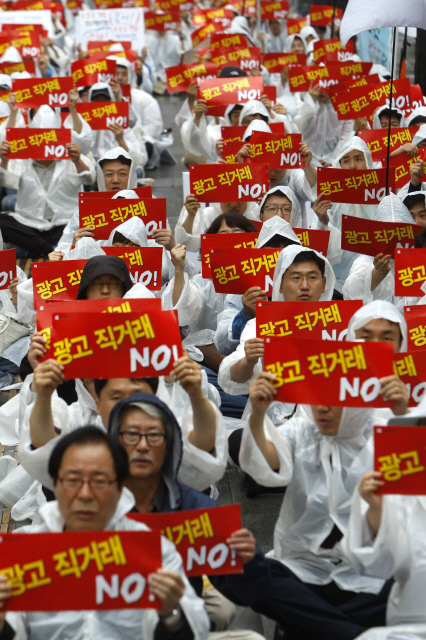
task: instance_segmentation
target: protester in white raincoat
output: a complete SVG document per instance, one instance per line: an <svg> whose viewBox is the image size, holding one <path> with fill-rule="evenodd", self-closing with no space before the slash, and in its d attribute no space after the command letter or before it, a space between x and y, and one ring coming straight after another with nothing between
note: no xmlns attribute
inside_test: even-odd
<svg viewBox="0 0 426 640"><path fill-rule="evenodd" d="M241 360L246 358L245 342L256 338L256 318L249 320L242 331L240 340L236 350L225 358L222 362L219 370L218 381L221 387L228 393L232 395L243 395L248 393L248 387L250 382L255 379L262 369L262 363L260 357L255 365L254 363L252 375L244 382L237 382L232 379L232 375L231 368ZM283 276L298 255L304 252L314 253L319 258L323 260L325 264L325 270L324 274L325 280L325 286L324 291L319 298L321 300L331 300L333 294L335 277L328 260L315 251L299 245L291 245L282 250L279 257L275 268L272 289L272 301L284 300L283 294L280 290L282 285Z"/></svg>
<svg viewBox="0 0 426 640"><path fill-rule="evenodd" d="M233 327L234 318L243 310L242 296L235 294L226 295L223 311L218 318L217 329L215 339L215 343L219 351L224 355L228 355L235 350L239 343L240 335L234 336ZM292 190L288 187L274 187L267 192L260 203L260 210L264 211L264 207L269 196L276 194L277 195L284 196L291 202L292 206L290 221L288 223L292 229L297 228L302 226L302 214L299 202ZM278 234L281 230L285 235L285 225L281 225L278 221L285 222L278 215L265 221L257 246L264 246L272 236L271 231L276 228ZM263 221L266 216L264 212L260 214ZM289 238L294 239L294 234L290 233ZM269 227L270 231L266 232Z"/></svg>
<svg viewBox="0 0 426 640"><path fill-rule="evenodd" d="M6 216L0 218L0 227L9 229L18 235L27 232L29 227L40 233L34 236L34 245L30 250L46 254L52 251L54 243L43 239L41 233L50 232L53 240L56 228L66 225L78 208L78 192L83 190L83 185L93 184L95 177L95 170L91 161L82 154L74 160L55 160L47 167L34 160L25 160L15 161L13 172L9 170L7 154L1 158L0 175L5 186L18 189L15 211ZM46 105L42 105L30 124L30 128L58 128L60 124L54 111ZM10 226L14 221L22 226ZM10 143L3 142L2 147Z"/></svg>
<svg viewBox="0 0 426 640"><path fill-rule="evenodd" d="M277 113L272 109L268 110L262 102L257 100L251 100L244 104L239 117L239 125L248 125L253 118L253 116L258 116L258 119L263 119L266 123L277 122L283 122L285 127L285 131L292 131L292 127L290 119L285 115Z"/></svg>
<svg viewBox="0 0 426 640"><path fill-rule="evenodd" d="M406 127L412 127L417 126L422 124L426 124L426 106L420 106L413 110L410 115L406 119Z"/></svg>
<svg viewBox="0 0 426 640"><path fill-rule="evenodd" d="M384 255L380 258L363 255L359 255L352 264L349 274L343 286L344 299L361 299L365 304L374 300L386 300L393 303L402 310L404 305L418 304L418 297L395 297L394 260L387 255L384 248ZM374 221L409 223L413 224L414 220L406 206L401 201L399 197L391 193L389 196L384 197L378 206L374 217Z"/></svg>
<svg viewBox="0 0 426 640"><path fill-rule="evenodd" d="M142 148L132 130L128 127L123 129L122 134L123 144L119 142L115 134L111 131L107 130L94 132L94 139L92 149L93 155L96 161L103 158L107 152L116 147L122 148L124 142L127 148L126 150L134 161L136 167L143 167L147 161L147 153L145 147ZM89 93L89 102L93 101L93 97L100 96L105 96L107 102L114 102L115 98L110 85L102 82L91 86Z"/></svg>
<svg viewBox="0 0 426 640"><path fill-rule="evenodd" d="M373 129L388 128L389 107L385 105L378 108L374 114L373 121ZM404 114L402 110L398 108L393 106L391 110L391 119L394 120L395 124L390 126L396 126L396 122L399 121L398 127L404 127L408 126L405 121ZM381 117L383 120L386 125L387 126L383 127L381 121Z"/></svg>
<svg viewBox="0 0 426 640"><path fill-rule="evenodd" d="M151 68L155 81L160 80L165 83L166 81L166 75L165 68L181 64L181 57L184 53L192 48L192 42L189 36L181 38L177 31L168 30L164 31L146 30L147 49L148 53L147 63Z"/></svg>
<svg viewBox="0 0 426 640"><path fill-rule="evenodd" d="M423 172L419 172L420 166L424 172L424 162L420 159L410 167L410 179L398 192L399 197L403 198L409 193L419 191L426 191L426 182L419 182L418 178L422 176ZM421 124L411 143L415 145L420 149L426 146L426 124Z"/></svg>
<svg viewBox="0 0 426 640"><path fill-rule="evenodd" d="M376 476L371 471L362 481L354 496L347 532L342 542L343 551L353 567L364 575L385 579L393 578L394 582L388 600L386 622L388 626L371 629L359 636L360 640L406 640L418 638L426 638L426 617L424 603L425 583L425 542L424 533L426 526L426 498L422 495L385 495L381 497L371 492L378 485L374 482L381 479L380 474ZM388 425L425 427L426 404L424 400L405 416L392 419ZM373 503L375 515L375 530L373 531L367 518L369 503ZM370 469L374 468L371 462Z"/></svg>
<svg viewBox="0 0 426 640"><path fill-rule="evenodd" d="M125 610L85 611L60 611L52 613L29 612L25 613L6 613L6 621L14 631L16 640L44 640L48 637L57 639L65 637L71 633L74 640L81 640L89 636L91 640L101 640L120 637L124 640L154 640L156 627L159 621L158 613L153 609L127 609ZM173 544L166 537L161 536L162 567L170 571L178 572L184 583L184 592L178 603L194 635L194 640L206 640L209 624L202 600L197 597L184 572L181 558ZM51 532L59 533L63 531L70 516L65 512L66 508L72 509L72 503L65 503L63 496L61 503L55 500L42 506L38 513L37 523L20 529L20 534ZM108 531L146 531L150 529L145 525L125 516L135 505L133 494L121 485L122 477L111 499L117 501L115 511L103 528ZM69 443L69 448L77 446L87 451L90 447L83 442ZM107 444L97 442L97 448L107 456ZM59 465L60 469L65 465L63 457ZM28 545L32 542L29 536Z"/></svg>

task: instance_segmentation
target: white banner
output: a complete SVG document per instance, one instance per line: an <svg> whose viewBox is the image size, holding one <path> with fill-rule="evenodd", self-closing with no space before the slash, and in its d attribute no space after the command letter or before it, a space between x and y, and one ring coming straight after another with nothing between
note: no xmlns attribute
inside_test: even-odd
<svg viewBox="0 0 426 640"><path fill-rule="evenodd" d="M128 41L132 42L132 49L140 54L145 42L145 36L144 13L142 8L126 8L122 9L116 9L85 11L80 11L77 18L75 31L77 43L81 45L83 50L87 50L87 43L90 41Z"/></svg>
<svg viewBox="0 0 426 640"><path fill-rule="evenodd" d="M50 10L23 10L21 11L0 11L0 24L41 24L44 29L48 31L49 37L53 37L54 33L52 19Z"/></svg>

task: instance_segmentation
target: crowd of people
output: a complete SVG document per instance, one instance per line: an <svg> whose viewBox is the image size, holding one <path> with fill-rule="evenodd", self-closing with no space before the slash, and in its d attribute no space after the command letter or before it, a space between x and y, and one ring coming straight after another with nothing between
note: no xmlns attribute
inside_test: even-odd
<svg viewBox="0 0 426 640"><path fill-rule="evenodd" d="M426 638L424 529L426 503L421 495L381 495L382 473L374 470L373 426L426 424L426 400L409 410L409 391L397 374L380 379L384 408L296 404L277 401L276 376L264 368L265 340L255 332L258 304L268 300L301 303L362 301L348 324L346 341L390 342L395 353L407 352L407 327L403 307L425 304L426 297L396 297L393 254L381 253L373 257L341 249L343 215L380 222L420 225L414 247L426 248L426 186L423 160L417 157L426 143L426 106L420 105L407 115L392 103L378 108L371 119L339 120L328 93L312 83L306 92L294 92L289 85L289 68L271 74L263 64L247 72L232 64L219 69L219 78L262 77L264 86L276 86L276 102L264 94L259 99L227 106L224 117L210 116L207 101L197 97L197 81L191 83L174 118L185 150L184 165L224 163L223 127L245 126L236 162L243 164L250 154L250 137L257 132L270 133L272 123L282 123L286 133L303 134L299 150L304 168L269 168L269 189L254 201L203 203L188 189L176 225L149 232L140 216L134 215L113 229L108 240L96 240L93 226L80 227L79 192L98 191L113 199L140 200L135 188L148 184L149 170L160 176L165 162L175 161L157 95L167 98L167 69L184 61L208 62L212 51L193 48L193 9L182 11L176 30L146 31L146 42L132 63L121 43L111 43L107 58L117 63L112 81L72 88L66 109L42 105L23 114L12 86L13 80L32 77L27 71L0 74L0 118L1 249L15 248L17 257L52 262L86 259L75 300L161 299L162 311L176 310L184 351L168 376L141 378L66 379L63 363L46 355L49 339L38 330L32 278L19 268L8 289L0 290L0 386L21 381L19 393L0 408L1 444L18 444L18 459L0 457L0 502L9 507L19 533L100 531L146 531L148 526L126 516L130 513L162 513L217 507L223 501L218 486L229 465L239 468L253 514L270 491L284 495L270 549L260 549L249 525L234 531L226 543L243 562L243 573L187 578L179 553L165 536L161 536L162 568L149 576L150 591L160 600L161 609L34 612L7 611L14 585L0 567L0 640L55 639L262 640L257 624L262 614L276 623L276 640L396 640ZM341 171L380 168L359 131L416 126L414 138L390 153L413 157L406 184L376 204L333 203L317 190L317 167L331 167ZM259 232L255 248L271 248L279 251L270 291L251 286L242 295L217 293L213 280L201 274L201 235ZM250 47L259 47L263 53L306 54L309 65L315 65L314 44L322 39L339 38L338 26L306 26L289 35L286 19L262 21L235 3L224 6L233 13L225 33L242 35ZM72 63L90 56L78 42L76 17L66 5L64 11L67 27L53 14L53 36L42 38L42 53L36 61L36 78L69 77ZM12 159L8 130L27 126L32 129L70 129L67 160ZM161 247L161 291L154 292L131 280L125 260L105 253L105 247ZM129 126L113 123L104 131L93 130L75 106L82 102L122 102L124 85L130 85ZM327 256L301 243L298 229L330 231ZM382 83L390 79L390 70L375 63L370 70ZM23 62L18 50L10 45L0 62ZM197 0L194 8L222 8L222 0ZM301 3L291 0L287 19L300 17ZM361 62L356 42L348 61Z"/></svg>

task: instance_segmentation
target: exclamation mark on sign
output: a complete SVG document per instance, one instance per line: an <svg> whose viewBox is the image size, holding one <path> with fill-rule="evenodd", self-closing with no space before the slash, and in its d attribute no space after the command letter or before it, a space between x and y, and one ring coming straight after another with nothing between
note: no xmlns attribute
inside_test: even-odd
<svg viewBox="0 0 426 640"><path fill-rule="evenodd" d="M154 271L154 287L156 287L157 283L157 271Z"/></svg>
<svg viewBox="0 0 426 640"><path fill-rule="evenodd" d="M236 552L235 550L231 550L231 566L236 566Z"/></svg>

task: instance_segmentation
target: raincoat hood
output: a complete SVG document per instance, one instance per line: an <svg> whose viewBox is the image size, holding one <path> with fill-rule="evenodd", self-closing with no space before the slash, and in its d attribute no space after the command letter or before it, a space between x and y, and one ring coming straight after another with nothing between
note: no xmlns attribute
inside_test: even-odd
<svg viewBox="0 0 426 640"><path fill-rule="evenodd" d="M127 58L120 56L114 56L112 55L107 57L108 60L112 60L116 61L117 66L121 66L126 68L128 72L128 84L133 86L134 74L131 63ZM111 47L108 51L112 51ZM122 48L119 50L121 51L124 49ZM111 46L116 46L115 44ZM118 51L118 49L115 50Z"/></svg>
<svg viewBox="0 0 426 640"><path fill-rule="evenodd" d="M108 432L114 439L118 440L118 432L124 411L129 407L133 407L143 409L140 405L140 403L150 404L163 412L164 416L164 424L167 435L168 445L168 450L161 471L162 477L167 487L170 506L172 510L176 510L179 506L181 499L180 487L177 480L177 476L181 462L183 450L181 434L181 430L175 417L166 404L153 394L145 393L135 393L116 404L112 410L110 415L108 427Z"/></svg>
<svg viewBox="0 0 426 640"><path fill-rule="evenodd" d="M319 39L316 31L313 26L307 25L301 29L298 35L302 37L305 42L307 37L311 36L317 40Z"/></svg>
<svg viewBox="0 0 426 640"><path fill-rule="evenodd" d="M414 119L420 116L422 116L426 118L426 106L422 106L424 107L418 107L412 111L412 112L408 117L406 120L407 127L412 126L411 123Z"/></svg>
<svg viewBox="0 0 426 640"><path fill-rule="evenodd" d="M389 111L389 107L385 105L376 110L373 119L373 129L382 129L380 122L380 115L385 111ZM391 111L396 113L401 116L400 123L399 127L405 127L406 123L403 111L395 106L392 106Z"/></svg>
<svg viewBox="0 0 426 640"><path fill-rule="evenodd" d="M269 123L269 113L265 106L259 101L255 100L251 100L244 105L240 113L239 122L240 127L245 116L260 114L259 115L267 117Z"/></svg>
<svg viewBox="0 0 426 640"><path fill-rule="evenodd" d="M421 195L422 196L425 203L426 205L426 192L424 191L412 191L407 194L406 192L404 193L399 192L398 196L405 204L405 200L409 198L409 197Z"/></svg>
<svg viewBox="0 0 426 640"><path fill-rule="evenodd" d="M231 33L239 34L244 35L252 42L253 41L253 37L250 31L246 17L242 16L237 16L232 19L232 22L229 31Z"/></svg>
<svg viewBox="0 0 426 640"><path fill-rule="evenodd" d="M22 62L22 58L18 50L18 49L13 46L9 46L7 50L5 52L1 57L0 59L0 63L7 62L11 63L15 63Z"/></svg>
<svg viewBox="0 0 426 640"><path fill-rule="evenodd" d="M377 74L383 78L387 78L386 77L390 79L390 71L384 66L380 64L373 64L369 72L369 75Z"/></svg>
<svg viewBox="0 0 426 640"><path fill-rule="evenodd" d="M110 97L107 101L115 101L115 97L112 90L111 86L107 83L100 82L92 85L89 91L89 102L93 101L92 100L92 96L94 92L101 92Z"/></svg>
<svg viewBox="0 0 426 640"><path fill-rule="evenodd" d="M0 86L5 87L10 90L12 89L12 80L10 75L4 74L0 74Z"/></svg>
<svg viewBox="0 0 426 640"><path fill-rule="evenodd" d="M282 186L276 186L268 191L263 198L260 204L260 211L262 211L262 208L266 201L267 197L275 193L286 196L291 202L292 204L292 211L289 225L294 228L298 228L301 227L302 219L300 204L296 196L290 187Z"/></svg>
<svg viewBox="0 0 426 640"><path fill-rule="evenodd" d="M84 259L88 259L92 258L96 256L105 256L106 254L99 245L93 238L89 237L82 237L76 244L74 249L70 250L64 259L69 260Z"/></svg>
<svg viewBox="0 0 426 640"><path fill-rule="evenodd" d="M112 199L139 199L139 197L135 191L131 190L122 190L115 193L112 197Z"/></svg>
<svg viewBox="0 0 426 640"><path fill-rule="evenodd" d="M86 294L86 290L91 281L95 278L99 276L108 274L113 275L119 279L124 284L124 294L133 287L129 274L127 266L124 260L116 256L100 255L90 258L84 267L77 296L77 300L83 299L87 299Z"/></svg>
<svg viewBox="0 0 426 640"><path fill-rule="evenodd" d="M257 248L263 247L268 241L276 235L279 235L300 245L300 240L293 230L290 224L280 217L281 216L276 215L264 223L259 234L257 242L255 246Z"/></svg>
<svg viewBox="0 0 426 640"><path fill-rule="evenodd" d="M419 128L416 134L413 139L413 144L418 144L424 140L426 139L426 124L422 124Z"/></svg>
<svg viewBox="0 0 426 640"><path fill-rule="evenodd" d="M390 302L380 300L376 300L369 303L360 308L351 318L348 326L347 341L352 341L356 340L355 331L363 327L371 321L377 319L384 319L399 324L402 337L400 352L407 352L407 325L403 316L397 308Z"/></svg>
<svg viewBox="0 0 426 640"><path fill-rule="evenodd" d="M243 135L243 140L244 142L249 140L253 132L257 132L272 133L272 132L268 124L262 120L258 120L256 119L251 122L248 126Z"/></svg>
<svg viewBox="0 0 426 640"><path fill-rule="evenodd" d="M18 79L27 79L32 78L32 76L29 72L25 71L21 71L23 72L13 72L10 77L13 79L11 80Z"/></svg>
<svg viewBox="0 0 426 640"><path fill-rule="evenodd" d="M291 52L291 48L294 40L297 36L302 42L304 47L305 54L307 51L307 44L305 40L304 36L301 35L301 33L297 33L291 35L286 38L284 48L284 52L289 53Z"/></svg>
<svg viewBox="0 0 426 640"><path fill-rule="evenodd" d="M413 224L413 217L408 209L397 195L392 193L389 195L384 197L379 204L375 213L374 217L374 221L387 222L404 223Z"/></svg>
<svg viewBox="0 0 426 640"><path fill-rule="evenodd" d="M366 162L367 169L373 169L373 162L372 158L371 153L367 145L362 139L357 136L353 136L348 140L348 144L338 156L333 160L332 166L336 168L340 168L340 161L345 155L351 151L356 150L363 151Z"/></svg>
<svg viewBox="0 0 426 640"><path fill-rule="evenodd" d="M272 296L272 301L283 301L284 299L283 295L280 291L281 284L283 275L299 253L303 252L312 251L325 262L325 270L324 275L326 278L326 284L324 293L320 296L320 301L327 301L331 300L334 291L335 277L331 266L328 260L318 252L312 249L298 245L292 245L282 249L275 268L273 281Z"/></svg>
<svg viewBox="0 0 426 640"><path fill-rule="evenodd" d="M225 122L227 126L231 126L230 114L236 105L235 104L232 104L228 105L225 111L224 118Z"/></svg>
<svg viewBox="0 0 426 640"><path fill-rule="evenodd" d="M52 108L47 105L41 105L37 111L34 117L29 124L29 128L61 128L61 123L60 119Z"/></svg>
<svg viewBox="0 0 426 640"><path fill-rule="evenodd" d="M134 216L115 228L111 233L105 246L112 246L114 239L115 233L119 233L132 242L139 246L144 247L148 246L147 232L145 224L138 217Z"/></svg>
<svg viewBox="0 0 426 640"><path fill-rule="evenodd" d="M99 163L105 160L116 160L120 155L131 161L130 170L128 180L127 188L131 189L137 186L137 180L136 171L133 160L127 151L126 151L121 147L115 147L107 152L100 158L96 164L97 182L99 191L106 191L104 175L100 164ZM125 193L122 191L117 193L112 197L117 197L121 193Z"/></svg>
<svg viewBox="0 0 426 640"><path fill-rule="evenodd" d="M371 429L373 425L373 409L359 407L355 408L344 407L342 412L337 435L333 436L321 436L324 438L334 440L349 440L354 438L358 438L366 432L364 431ZM315 422L311 406L309 405L302 405L303 409L312 421Z"/></svg>

